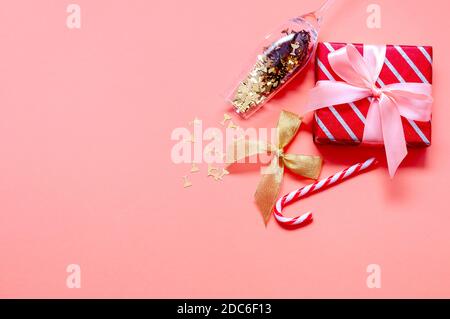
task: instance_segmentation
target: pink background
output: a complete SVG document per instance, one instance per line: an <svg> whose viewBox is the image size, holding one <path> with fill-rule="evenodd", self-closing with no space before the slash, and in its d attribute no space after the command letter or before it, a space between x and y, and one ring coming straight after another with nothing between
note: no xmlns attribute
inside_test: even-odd
<svg viewBox="0 0 450 319"><path fill-rule="evenodd" d="M0 137L0 297L297 297L450 297L450 225L449 202L450 155L448 89L450 82L450 58L448 0L374 0L338 0L320 33L323 41L434 45L434 92L433 145L429 150L413 150L393 181L382 167L294 205L286 213L294 215L301 210L314 209L315 221L306 228L288 232L272 220L266 229L252 199L259 176L258 168L243 169L219 182L206 178L205 166L192 178L193 188L182 188L182 176L188 174L190 164L175 165L170 157L172 129L187 125L196 115L208 126L217 127L227 107L220 96L265 33L286 19L316 8L321 1L278 0L218 1L77 0L82 10L82 30L70 30L65 26L67 0L3 1L0 13ZM315 146L311 136L310 117L289 151L324 155L323 177L367 157L369 152L357 149ZM302 82L300 78L249 121L233 120L243 127L273 127L282 107L300 113L307 91L313 84L312 69ZM382 29L368 29L366 7L374 2L382 6ZM81 265L81 289L66 288L66 267L71 263ZM366 266L379 263L382 271L382 289L368 289ZM308 182L289 174L284 179L283 194Z"/></svg>

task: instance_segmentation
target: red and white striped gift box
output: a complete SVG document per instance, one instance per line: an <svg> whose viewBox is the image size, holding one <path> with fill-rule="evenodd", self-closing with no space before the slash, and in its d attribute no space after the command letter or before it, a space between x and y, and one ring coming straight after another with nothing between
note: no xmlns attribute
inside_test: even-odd
<svg viewBox="0 0 450 319"><path fill-rule="evenodd" d="M357 145L361 144L366 119L370 103L369 98L354 103L339 105L331 105L316 111L313 129L315 143L326 144L331 143ZM417 82L432 83L432 47L426 46L406 46L388 45L385 62L377 83L381 87L392 83ZM402 118L407 145L413 147L425 147L431 145L431 122L419 122ZM330 80L343 81L332 69L328 61L328 54L345 46L345 43L319 43L316 56L316 80ZM358 51L363 55L363 44L354 44Z"/></svg>

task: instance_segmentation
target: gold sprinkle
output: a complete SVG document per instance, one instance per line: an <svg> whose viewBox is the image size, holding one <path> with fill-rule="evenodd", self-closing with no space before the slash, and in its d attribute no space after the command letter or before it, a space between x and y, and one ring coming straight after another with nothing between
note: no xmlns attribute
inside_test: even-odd
<svg viewBox="0 0 450 319"><path fill-rule="evenodd" d="M229 171L223 168L222 171L221 176L224 177L225 175L229 175L231 173Z"/></svg>
<svg viewBox="0 0 450 319"><path fill-rule="evenodd" d="M225 126L226 122L232 119L233 118L229 115L225 113L223 116L223 120L220 124L223 126Z"/></svg>
<svg viewBox="0 0 450 319"><path fill-rule="evenodd" d="M213 166L210 164L208 164L208 172L207 176L209 177L210 176L215 176L215 172L219 171L218 170L218 168Z"/></svg>
<svg viewBox="0 0 450 319"><path fill-rule="evenodd" d="M190 171L191 173L195 173L200 171L199 167L194 163L192 163L192 166Z"/></svg>
<svg viewBox="0 0 450 319"><path fill-rule="evenodd" d="M183 187L186 188L191 187L192 185L192 184L189 180L188 176L183 176Z"/></svg>
<svg viewBox="0 0 450 319"><path fill-rule="evenodd" d="M227 170L222 168L222 171L219 173L217 173L213 175L215 180L218 181L222 181L224 176L231 174Z"/></svg>
<svg viewBox="0 0 450 319"><path fill-rule="evenodd" d="M237 129L240 127L236 125L232 122L234 121L230 121L228 127L228 128Z"/></svg>

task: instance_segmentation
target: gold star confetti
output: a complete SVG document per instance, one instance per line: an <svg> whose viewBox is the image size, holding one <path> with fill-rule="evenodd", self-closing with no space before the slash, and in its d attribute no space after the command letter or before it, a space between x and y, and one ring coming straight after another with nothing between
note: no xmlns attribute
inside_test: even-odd
<svg viewBox="0 0 450 319"><path fill-rule="evenodd" d="M223 116L223 120L220 124L223 126L225 126L226 122L232 119L233 118L229 115L225 113Z"/></svg>
<svg viewBox="0 0 450 319"><path fill-rule="evenodd" d="M200 171L199 167L194 163L192 163L192 166L190 171L191 173L195 173Z"/></svg>
<svg viewBox="0 0 450 319"><path fill-rule="evenodd" d="M222 171L221 175L220 175L222 179L224 176L225 176L230 174L231 173L227 170L223 168Z"/></svg>
<svg viewBox="0 0 450 319"><path fill-rule="evenodd" d="M183 176L183 187L186 188L191 187L192 185L192 184L189 180L188 176Z"/></svg>
<svg viewBox="0 0 450 319"><path fill-rule="evenodd" d="M228 128L236 129L240 128L238 126L233 123L233 121L230 121L228 125Z"/></svg>
<svg viewBox="0 0 450 319"><path fill-rule="evenodd" d="M210 176L215 176L215 174L218 170L218 168L213 166L210 164L208 164L208 172L207 176L209 177Z"/></svg>
<svg viewBox="0 0 450 319"><path fill-rule="evenodd" d="M223 180L223 178L225 175L229 175L230 174L227 170L222 168L222 171L219 173L214 174L214 178L216 181Z"/></svg>

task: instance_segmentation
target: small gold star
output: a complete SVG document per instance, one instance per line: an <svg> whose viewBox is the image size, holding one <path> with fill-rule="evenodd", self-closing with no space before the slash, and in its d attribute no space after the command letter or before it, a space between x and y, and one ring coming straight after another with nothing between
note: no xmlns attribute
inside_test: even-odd
<svg viewBox="0 0 450 319"><path fill-rule="evenodd" d="M207 176L209 177L210 176L215 176L215 172L219 171L218 170L218 168L213 166L210 164L208 164L208 172Z"/></svg>
<svg viewBox="0 0 450 319"><path fill-rule="evenodd" d="M225 175L229 175L230 174L227 170L222 168L222 172L220 173L216 173L214 176L214 178L216 181L223 180L223 178Z"/></svg>
<svg viewBox="0 0 450 319"><path fill-rule="evenodd" d="M233 123L233 121L230 121L228 125L228 128L236 129L240 128L238 126Z"/></svg>
<svg viewBox="0 0 450 319"><path fill-rule="evenodd" d="M183 176L183 187L186 188L191 187L192 185L192 184L189 180L188 176Z"/></svg>
<svg viewBox="0 0 450 319"><path fill-rule="evenodd" d="M229 115L225 113L223 116L223 120L220 124L223 126L225 126L225 123L233 118Z"/></svg>
<svg viewBox="0 0 450 319"><path fill-rule="evenodd" d="M195 173L200 171L199 167L194 163L192 163L192 167L190 171L191 173Z"/></svg>

